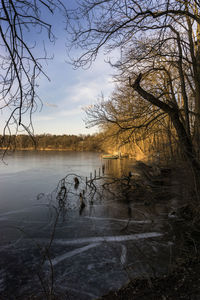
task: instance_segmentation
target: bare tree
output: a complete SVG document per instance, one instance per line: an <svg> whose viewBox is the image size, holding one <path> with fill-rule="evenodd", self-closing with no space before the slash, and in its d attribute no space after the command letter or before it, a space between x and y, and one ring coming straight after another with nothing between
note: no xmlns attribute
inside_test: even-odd
<svg viewBox="0 0 200 300"><path fill-rule="evenodd" d="M134 95L133 89L126 85L122 84L117 86L115 90L112 94L110 98L106 100L103 98L94 105L90 106L85 109L86 113L87 119L85 120L88 126L92 126L97 125L101 127L105 130L110 132L109 135L115 135L118 139L123 144L129 143L132 138L137 135L137 140L140 134L140 140L148 137L151 128L158 124L165 118L166 114L159 109L155 109L151 104L147 102L142 98Z"/></svg>
<svg viewBox="0 0 200 300"><path fill-rule="evenodd" d="M43 53L41 49L41 44L38 43L38 35L40 34L41 38L47 39L51 42L55 42L55 37L52 31L52 26L48 22L48 16L53 15L57 9L67 18L67 11L62 1L58 0L1 0L0 7L0 47L1 51L0 60L0 109L3 113L6 109L9 113L8 118L3 130L3 135L11 133L12 124L17 133L19 126L23 127L29 134L33 133L32 119L31 118L32 114L40 103L39 97L37 93L38 81L40 74L48 78L43 69L43 63L48 57L43 43ZM29 119L28 123L24 120L29 114Z"/></svg>
<svg viewBox="0 0 200 300"><path fill-rule="evenodd" d="M167 114L162 110L143 99L142 97L138 96L130 86L121 82L115 89L111 96L107 100L102 97L97 103L86 108L86 119L85 119L87 126L92 126L97 125L102 129L104 137L102 139L102 144L107 150L118 151L125 153L129 153L134 156L140 157L153 155L156 158L155 154L160 152L160 156L165 158L169 157L175 159L173 155L177 149L177 146L173 147L173 145L176 141L177 137L173 128L171 128L171 123ZM164 92L164 84L160 79L160 89ZM158 90L157 78L153 81L157 86ZM167 98L168 93L165 93Z"/></svg>
<svg viewBox="0 0 200 300"><path fill-rule="evenodd" d="M120 70L120 75L126 82L130 78L129 84L138 95L169 116L177 133L179 142L189 163L195 174L197 180L200 169L197 153L200 145L199 137L200 125L200 95L199 91L200 75L200 33L200 13L200 2L195 0L167 0L157 1L146 0L142 1L134 0L104 0L100 1L94 0L83 0L80 5L79 10L74 11L71 15L71 25L68 30L72 35L72 48L79 46L83 51L81 56L74 60L74 65L78 67L90 64L96 57L101 48L108 52L117 49L121 50L119 60L111 63ZM198 184L200 189L200 181Z"/></svg>

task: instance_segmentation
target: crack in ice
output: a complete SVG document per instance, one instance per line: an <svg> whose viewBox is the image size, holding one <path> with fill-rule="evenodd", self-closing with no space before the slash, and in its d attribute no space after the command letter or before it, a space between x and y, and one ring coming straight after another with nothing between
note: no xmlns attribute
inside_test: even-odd
<svg viewBox="0 0 200 300"><path fill-rule="evenodd" d="M122 246L122 250L121 254L120 261L122 265L125 265L126 261L127 253L127 249L125 245L120 245Z"/></svg>

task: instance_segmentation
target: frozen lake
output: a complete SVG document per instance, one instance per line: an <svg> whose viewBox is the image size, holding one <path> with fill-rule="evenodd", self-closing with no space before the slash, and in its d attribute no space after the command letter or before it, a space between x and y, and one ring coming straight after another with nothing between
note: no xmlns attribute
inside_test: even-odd
<svg viewBox="0 0 200 300"><path fill-rule="evenodd" d="M113 289L117 289L134 277L140 275L153 274L166 270L170 262L172 243L167 235L166 217L168 213L168 208L159 204L149 208L132 199L127 202L116 196L116 189L102 193L101 186L105 180L95 181L95 186L86 187L85 180L96 170L97 174L102 171L102 164L105 164L105 175L127 175L129 170L134 171L134 162L129 160L102 161L99 154L95 153L63 152L14 152L6 158L7 165L0 163L0 187L1 191L0 204L0 299L27 299L31 296L41 299L46 299L49 293L57 295L59 299L95 299ZM66 189L66 196L64 202L59 200L64 182ZM85 205L80 215L80 192L83 196ZM74 174L78 174L79 182L78 187L74 186ZM66 177L65 182L59 181L68 174L73 174Z"/></svg>

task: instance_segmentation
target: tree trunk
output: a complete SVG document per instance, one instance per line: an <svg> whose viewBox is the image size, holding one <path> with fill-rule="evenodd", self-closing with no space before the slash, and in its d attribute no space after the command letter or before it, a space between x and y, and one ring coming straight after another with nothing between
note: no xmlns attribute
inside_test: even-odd
<svg viewBox="0 0 200 300"><path fill-rule="evenodd" d="M198 154L200 146L200 26L198 23L197 25L196 34L194 33L192 25L191 20L188 16L187 18L187 22L188 28L187 32L189 41L190 49L190 53L192 61L193 74L194 78L194 84L195 96L194 94L195 102L195 109L194 107L195 115L194 126L193 135L193 139L197 154ZM198 9L196 6L194 9L198 15ZM188 11L188 4L187 2L186 10Z"/></svg>

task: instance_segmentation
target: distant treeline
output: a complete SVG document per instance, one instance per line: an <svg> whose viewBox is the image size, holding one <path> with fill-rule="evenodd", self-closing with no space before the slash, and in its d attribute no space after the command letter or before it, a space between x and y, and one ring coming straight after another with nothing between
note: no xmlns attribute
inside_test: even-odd
<svg viewBox="0 0 200 300"><path fill-rule="evenodd" d="M21 150L21 149L28 150L36 149L41 150L62 150L85 151L101 151L101 147L99 141L98 135L59 135L43 134L41 135L37 135L33 138L28 135L14 135L1 137L0 148L4 149L8 147L8 149L12 149Z"/></svg>

